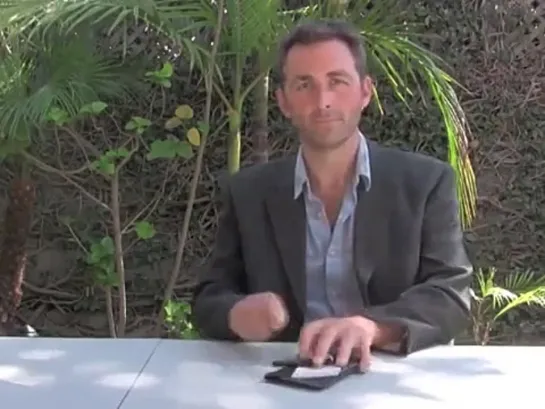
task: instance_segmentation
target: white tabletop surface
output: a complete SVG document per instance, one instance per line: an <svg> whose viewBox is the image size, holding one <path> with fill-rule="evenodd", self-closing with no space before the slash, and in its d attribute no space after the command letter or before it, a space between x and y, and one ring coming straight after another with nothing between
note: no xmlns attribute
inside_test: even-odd
<svg viewBox="0 0 545 409"><path fill-rule="evenodd" d="M118 408L159 343L158 339L108 339L22 338L0 337L0 398L2 408L77 409L114 409Z"/></svg>
<svg viewBox="0 0 545 409"><path fill-rule="evenodd" d="M541 402L543 384L541 372L545 366L545 347L508 347L452 346L438 347L415 353L405 359L376 355L369 373L349 377L327 391L305 391L264 383L262 379L265 373L274 369L270 364L274 360L293 356L296 351L293 344L238 344L197 341L163 340L138 378L123 403L120 409L147 409L151 408L170 409L230 409L253 408L265 409L298 408L308 405L313 408L386 409L401 407L406 409L447 408L457 409L472 407L508 407L526 402Z"/></svg>

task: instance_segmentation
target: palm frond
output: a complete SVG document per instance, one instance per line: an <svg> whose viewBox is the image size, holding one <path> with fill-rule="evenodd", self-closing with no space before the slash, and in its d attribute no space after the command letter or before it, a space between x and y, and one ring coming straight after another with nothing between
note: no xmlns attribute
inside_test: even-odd
<svg viewBox="0 0 545 409"><path fill-rule="evenodd" d="M499 311L495 314L494 320L497 319L509 311L520 306L530 306L535 305L541 307L545 307L545 286L542 286L518 295L517 297L513 299Z"/></svg>
<svg viewBox="0 0 545 409"><path fill-rule="evenodd" d="M503 280L503 286L517 293L525 293L533 290L537 288L545 286L545 275L537 275L534 271L528 270L520 271L516 270L506 276Z"/></svg>
<svg viewBox="0 0 545 409"><path fill-rule="evenodd" d="M192 34L201 28L206 27L215 19L214 10L209 1L197 0L185 0L181 2L173 2L169 0L53 0L49 1L39 0L16 0L0 2L0 30L9 29L11 36L23 36L30 41L37 37L41 38L51 31L59 31L64 35L75 32L82 26L104 27L107 35L111 34L114 30L123 30L126 38L129 28L137 24L146 24L175 41L190 58L192 66L195 62L201 63L206 56L206 49L191 40Z"/></svg>
<svg viewBox="0 0 545 409"><path fill-rule="evenodd" d="M369 49L370 65L384 74L398 98L406 103L406 97L413 95L413 89L423 82L434 98L442 114L447 135L449 162L456 172L458 197L460 198L460 212L464 227L468 227L476 214L476 187L475 176L468 155L468 136L470 131L462 108L453 87L460 85L440 67L445 64L440 58L411 40L411 34L405 26L392 22L387 16L395 15L393 4L388 1L376 3L371 12L362 17L360 27Z"/></svg>
<svg viewBox="0 0 545 409"><path fill-rule="evenodd" d="M64 110L70 115L75 115L83 105L98 99L111 97L120 98L132 93L135 86L134 76L125 75L126 68L108 60L93 51L92 45L82 38L73 38L66 42L59 38L48 44L42 44L42 50L27 50L18 54L12 54L0 62L0 72L8 73L12 71L12 86L0 86L0 129L10 138L15 138L22 132L28 133L29 129L42 124L51 108L56 107ZM17 73L12 68L17 65L27 67ZM4 80L0 80L0 84L9 84Z"/></svg>
<svg viewBox="0 0 545 409"><path fill-rule="evenodd" d="M139 0L54 0L50 1L38 0L16 0L1 2L0 7L0 28L17 27L20 32L30 30L27 33L31 38L33 34L47 32L51 27L60 26L63 32L73 32L80 24L91 22L96 25L108 22L110 32L119 27L124 23L132 21L136 23L142 21L148 22L156 28L169 25L172 20L188 15L195 16L202 14L206 14L207 8L202 6L207 2L192 0L181 2L177 5L170 0L143 1Z"/></svg>
<svg viewBox="0 0 545 409"><path fill-rule="evenodd" d="M512 302L518 298L517 294L507 289L497 286L489 288L484 298L490 298L492 301L492 308L495 310L504 306Z"/></svg>
<svg viewBox="0 0 545 409"><path fill-rule="evenodd" d="M275 38L275 31L277 27L278 15L282 3L278 0L228 0L225 2L226 10L226 18L224 28L223 40L228 51L244 57L249 56L260 45Z"/></svg>
<svg viewBox="0 0 545 409"><path fill-rule="evenodd" d="M22 97L27 91L27 85L34 67L32 64L25 61L20 54L15 54L11 53L4 56L0 61L0 140L9 138L14 139L24 139L27 134L23 124L18 119L22 104ZM14 118L12 121L7 118Z"/></svg>
<svg viewBox="0 0 545 409"><path fill-rule="evenodd" d="M495 320L514 308L524 305L537 305L545 308L545 276L538 276L534 273L529 271L515 271L508 275L499 284L496 279L496 269L492 267L487 269L479 269L475 271L475 281L476 285L474 298L480 303L490 299L492 310L497 311L493 320Z"/></svg>
<svg viewBox="0 0 545 409"><path fill-rule="evenodd" d="M492 268L488 270L487 274L484 273L483 269L477 269L474 274L474 280L476 283L476 290L477 296L481 298L485 298L489 292L489 289L495 286L494 278L496 270Z"/></svg>

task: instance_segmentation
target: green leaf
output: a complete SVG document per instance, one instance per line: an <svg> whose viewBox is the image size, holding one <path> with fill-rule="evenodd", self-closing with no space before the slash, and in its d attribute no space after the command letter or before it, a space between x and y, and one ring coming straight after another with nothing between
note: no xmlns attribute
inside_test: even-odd
<svg viewBox="0 0 545 409"><path fill-rule="evenodd" d="M146 73L145 76L149 78L154 82L166 88L170 88L172 84L171 83L170 79L173 73L173 67L171 63L167 62L163 66L160 70L152 71Z"/></svg>
<svg viewBox="0 0 545 409"><path fill-rule="evenodd" d="M116 287L119 283L119 278L115 271L113 259L109 264L109 268L100 267L102 268L93 268L93 280L95 284L100 286L107 287Z"/></svg>
<svg viewBox="0 0 545 409"><path fill-rule="evenodd" d="M150 120L149 119L137 116L135 116L131 118L131 120L126 124L125 129L126 130L131 131L135 131L140 134L152 124Z"/></svg>
<svg viewBox="0 0 545 409"><path fill-rule="evenodd" d="M167 318L167 319L171 319L174 314L175 304L170 300L169 300L164 307L164 311Z"/></svg>
<svg viewBox="0 0 545 409"><path fill-rule="evenodd" d="M101 101L96 101L82 106L80 110L80 114L88 114L97 115L103 112L108 106L107 104Z"/></svg>
<svg viewBox="0 0 545 409"><path fill-rule="evenodd" d="M103 237L100 243L106 252L106 254L112 255L115 253L115 249L114 242L112 238L108 236L104 236L106 237Z"/></svg>
<svg viewBox="0 0 545 409"><path fill-rule="evenodd" d="M170 130L174 129L180 126L182 123L181 119L177 117L173 117L169 119L168 119L165 124L165 129Z"/></svg>
<svg viewBox="0 0 545 409"><path fill-rule="evenodd" d="M160 158L167 159L173 159L176 155L176 146L178 142L174 140L155 140L150 147L150 151L147 156L147 160L162 159Z"/></svg>
<svg viewBox="0 0 545 409"><path fill-rule="evenodd" d="M129 157L130 153L126 148L122 147L119 148L110 150L109 150L103 155L107 157L107 158L112 159L124 158Z"/></svg>
<svg viewBox="0 0 545 409"><path fill-rule="evenodd" d="M156 232L155 228L154 227L150 222L146 221L141 221L137 223L136 222L135 230L137 235L140 239L145 240L149 239L155 236Z"/></svg>
<svg viewBox="0 0 545 409"><path fill-rule="evenodd" d="M198 123L198 127L203 137L207 136L209 132L209 124L203 121L199 121Z"/></svg>
<svg viewBox="0 0 545 409"><path fill-rule="evenodd" d="M191 159L194 155L193 149L189 143L185 141L180 141L178 144L176 154L180 157L181 157L185 159Z"/></svg>
<svg viewBox="0 0 545 409"><path fill-rule="evenodd" d="M193 157L193 150L190 144L186 141L182 141L173 138L173 139L160 140L156 140L151 144L150 148L150 152L146 156L148 160L161 159L172 159L177 156L182 158L189 159Z"/></svg>
<svg viewBox="0 0 545 409"><path fill-rule="evenodd" d="M115 154L117 158L125 158L129 156L130 154L130 153L127 148L121 147L115 150Z"/></svg>
<svg viewBox="0 0 545 409"><path fill-rule="evenodd" d="M186 136L191 145L195 146L199 146L201 142L201 136L198 129L194 127L190 129L187 132Z"/></svg>
<svg viewBox="0 0 545 409"><path fill-rule="evenodd" d="M166 62L163 66L160 71L157 72L157 76L160 77L164 79L171 78L171 77L173 74L173 66L170 62Z"/></svg>
<svg viewBox="0 0 545 409"><path fill-rule="evenodd" d="M58 126L62 126L69 122L70 121L70 117L68 113L64 110L57 107L52 107L46 116L48 121L52 122L56 125Z"/></svg>
<svg viewBox="0 0 545 409"><path fill-rule="evenodd" d="M177 107L175 113L176 117L180 118L181 119L189 119L193 118L194 114L193 110L190 105L185 104Z"/></svg>
<svg viewBox="0 0 545 409"><path fill-rule="evenodd" d="M105 154L98 159L92 162L92 168L106 175L110 176L114 174L115 172L115 164L112 159Z"/></svg>
<svg viewBox="0 0 545 409"><path fill-rule="evenodd" d="M104 259L108 260L112 258L115 252L114 243L112 237L107 236L103 238L98 242L95 242L91 244L90 252L87 258L87 264L97 265L103 261Z"/></svg>
<svg viewBox="0 0 545 409"><path fill-rule="evenodd" d="M87 263L92 265L96 264L100 261L103 256L102 249L99 244L93 244L91 247L90 252L87 257L86 261Z"/></svg>

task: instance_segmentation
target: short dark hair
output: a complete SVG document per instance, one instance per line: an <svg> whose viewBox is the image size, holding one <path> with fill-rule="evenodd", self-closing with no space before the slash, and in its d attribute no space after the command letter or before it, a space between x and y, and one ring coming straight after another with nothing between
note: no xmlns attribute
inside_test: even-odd
<svg viewBox="0 0 545 409"><path fill-rule="evenodd" d="M319 20L317 21L311 21L298 24L280 43L277 65L277 72L281 84L284 84L284 68L286 59L289 52L295 45L309 45L332 40L337 40L343 42L349 49L354 59L356 69L362 79L367 73L367 58L364 43L360 35L353 26L343 21L337 20Z"/></svg>

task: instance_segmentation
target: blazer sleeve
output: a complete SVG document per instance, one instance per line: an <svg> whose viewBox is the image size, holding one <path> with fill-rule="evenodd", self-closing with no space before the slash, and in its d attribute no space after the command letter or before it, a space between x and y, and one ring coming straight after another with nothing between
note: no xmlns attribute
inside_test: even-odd
<svg viewBox="0 0 545 409"><path fill-rule="evenodd" d="M241 240L229 182L226 182L221 193L220 213L215 243L209 263L198 277L191 304L193 321L201 336L220 340L237 340L238 338L229 328L228 318L229 312L234 305L245 296L245 279L243 258L241 250Z"/></svg>
<svg viewBox="0 0 545 409"><path fill-rule="evenodd" d="M454 172L450 166L446 166L426 199L422 228L419 278L417 283L393 303L371 307L363 314L375 321L400 325L404 332L404 336L398 350L390 351L405 355L438 344L446 344L466 328L469 321L470 307L470 287L473 270L464 246L457 199Z"/></svg>

